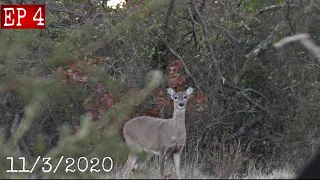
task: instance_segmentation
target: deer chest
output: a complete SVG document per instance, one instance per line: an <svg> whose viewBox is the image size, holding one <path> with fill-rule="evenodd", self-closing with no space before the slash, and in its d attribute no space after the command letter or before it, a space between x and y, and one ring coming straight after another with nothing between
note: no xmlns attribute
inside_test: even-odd
<svg viewBox="0 0 320 180"><path fill-rule="evenodd" d="M179 143L176 144L172 146L167 149L166 154L170 154L168 155L174 154L180 152L185 145L183 144L177 144Z"/></svg>
<svg viewBox="0 0 320 180"><path fill-rule="evenodd" d="M185 145L186 139L186 133L179 133L171 135L170 139L172 144L183 145Z"/></svg>

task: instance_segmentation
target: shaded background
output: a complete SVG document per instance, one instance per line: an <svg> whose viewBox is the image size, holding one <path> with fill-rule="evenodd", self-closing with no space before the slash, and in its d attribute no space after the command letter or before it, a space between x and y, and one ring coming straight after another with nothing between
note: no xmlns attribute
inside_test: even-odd
<svg viewBox="0 0 320 180"><path fill-rule="evenodd" d="M187 142L183 155L182 165L196 167L204 172L223 178L246 173L251 163L269 171L289 164L293 169L300 168L319 146L320 88L320 61L296 41L276 50L272 44L287 36L299 33L308 33L317 44L319 37L320 2L316 1L286 0L271 0L265 1L243 0L232 1L224 0L195 0L191 1L175 0L156 1L138 0L127 1L123 8L111 8L106 5L107 1L86 0L60 1L15 1L3 0L0 4L25 3L46 4L46 30L0 30L0 121L2 137L1 170L0 177L9 177L13 174L3 173L10 166L6 156L25 156L32 164L38 155L51 156L55 163L61 155L72 157L97 157L112 156L119 167L123 165L127 152L121 136L121 127L126 120L139 115L149 115L164 118L170 118L172 113L172 105L164 90L170 86L178 90L192 86L197 88L197 94L188 106L186 118ZM155 78L157 82L148 86L147 76L150 71L156 69L163 71L163 78ZM90 177L90 173L74 173L71 177ZM49 177L53 175L39 173L38 177ZM82 129L84 134L79 133Z"/></svg>

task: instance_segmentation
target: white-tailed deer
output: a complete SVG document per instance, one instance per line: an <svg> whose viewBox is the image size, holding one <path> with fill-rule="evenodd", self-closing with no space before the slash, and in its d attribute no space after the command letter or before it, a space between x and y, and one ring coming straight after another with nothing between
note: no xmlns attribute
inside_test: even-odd
<svg viewBox="0 0 320 180"><path fill-rule="evenodd" d="M154 117L146 116L142 116L134 118L125 123L123 130L123 134L127 144L131 149L127 159L126 166L124 170L124 177L128 177L128 176L136 165L138 159L137 152L144 151L148 153L147 160L154 154L159 155L160 173L160 178L165 178L164 173L164 166L165 156L173 154L176 173L177 177L181 179L180 168L180 164L181 154L183 149L186 144L185 112L188 98L194 93L194 89L190 87L184 92L175 92L172 88L168 88L167 92L174 101L174 110L173 117L169 119L163 119Z"/></svg>

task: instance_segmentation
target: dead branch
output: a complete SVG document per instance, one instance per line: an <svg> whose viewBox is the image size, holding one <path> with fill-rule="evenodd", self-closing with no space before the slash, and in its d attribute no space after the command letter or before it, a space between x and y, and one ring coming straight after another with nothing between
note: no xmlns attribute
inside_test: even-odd
<svg viewBox="0 0 320 180"><path fill-rule="evenodd" d="M249 102L259 109L263 111L269 115L270 115L269 111L265 108L257 103L245 93L244 92L240 92L240 93L242 96L243 97Z"/></svg>
<svg viewBox="0 0 320 180"><path fill-rule="evenodd" d="M58 12L58 13L63 12L71 14L82 18L86 17L86 15L77 13L74 11L70 10L65 7L57 7L57 5L52 3L47 3L46 6L47 9L51 11Z"/></svg>
<svg viewBox="0 0 320 180"><path fill-rule="evenodd" d="M238 92L243 92L239 94L243 95L242 94L242 93L251 92L260 96L264 99L266 100L264 101L268 102L266 103L270 105L271 104L269 100L267 99L265 95L264 95L260 92L254 89L250 88L243 89L232 85L228 82L226 80L225 83L223 83L225 87L231 88L240 91ZM263 109L265 109L264 107Z"/></svg>
<svg viewBox="0 0 320 180"><path fill-rule="evenodd" d="M243 1L244 0L240 0L238 4L237 3L237 7L238 9L241 5Z"/></svg>
<svg viewBox="0 0 320 180"><path fill-rule="evenodd" d="M164 24L163 23L163 28L166 29L168 28L169 19L171 14L174 7L175 0L171 0L169 6L167 13L165 17Z"/></svg>
<svg viewBox="0 0 320 180"><path fill-rule="evenodd" d="M249 89L243 90L240 88L236 87L232 85L226 81L222 84L226 87L227 87L239 90L237 93L239 94L245 99L252 104L257 108L261 110L267 114L269 117L270 115L270 114L269 110L268 110L262 106L260 105L247 95L246 92L250 90L247 90ZM250 89L251 92L262 95L262 97L264 97L266 100L268 104L269 102L266 98L266 97L261 94L263 93L259 93L258 91Z"/></svg>
<svg viewBox="0 0 320 180"><path fill-rule="evenodd" d="M257 55L261 52L261 50L265 49L271 45L276 35L280 28L285 24L283 19L279 24L275 26L274 30L266 39L262 41L253 49L247 54L244 56L247 58L241 69L237 75L235 76L234 81L235 84L238 84L239 81L243 76L250 66L250 65L254 60Z"/></svg>
<svg viewBox="0 0 320 180"><path fill-rule="evenodd" d="M193 38L195 43L195 46L197 46L198 42L197 43L196 32L197 31L195 26L196 24L196 22L193 16L191 11L187 5L185 5L186 9L187 9L191 20L192 28L192 35L191 39L190 39L191 41L193 36Z"/></svg>
<svg viewBox="0 0 320 180"><path fill-rule="evenodd" d="M260 14L264 13L265 11L276 10L281 8L285 5L283 4L279 5L274 5L266 7L263 8L259 10L257 14L259 15Z"/></svg>
<svg viewBox="0 0 320 180"><path fill-rule="evenodd" d="M89 0L89 4L92 6L95 6L96 2L93 0Z"/></svg>
<svg viewBox="0 0 320 180"><path fill-rule="evenodd" d="M261 14L267 11L276 10L280 9L286 6L286 4L289 9L288 9L290 12L290 8L294 6L295 5L291 5L288 0L284 0L280 5L273 5L266 7L261 8L258 12L257 15Z"/></svg>
<svg viewBox="0 0 320 180"><path fill-rule="evenodd" d="M202 91L197 80L194 77L189 70L189 69L186 64L182 57L175 51L174 51L165 39L161 37L162 36L158 33L156 33L156 35L167 47L171 53L175 56L182 62L184 69L186 73L191 79L198 90Z"/></svg>
<svg viewBox="0 0 320 180"><path fill-rule="evenodd" d="M218 60L214 57L214 54L213 49L208 38L208 31L203 19L198 9L197 8L195 3L194 0L192 0L190 1L193 9L195 11L196 15L199 19L203 32L203 33L207 47L209 50L211 57L212 61L213 59L214 64L217 74L216 80L215 82L217 87L220 87L220 79L222 79L223 78L221 72L219 65L219 64Z"/></svg>
<svg viewBox="0 0 320 180"><path fill-rule="evenodd" d="M201 0L200 3L199 12L202 12L206 5L206 1L205 0Z"/></svg>
<svg viewBox="0 0 320 180"><path fill-rule="evenodd" d="M240 128L239 129L236 133L235 133L229 138L225 140L227 141L233 139L235 139L241 136L247 135L249 132L249 131L251 128L252 127L263 120L265 118L263 117L265 116L261 115L259 116L255 119L246 124L245 124Z"/></svg>
<svg viewBox="0 0 320 180"><path fill-rule="evenodd" d="M293 23L292 22L291 18L289 16L292 10L291 11L291 6L289 1L287 0L285 1L283 2L285 2L287 6L287 10L285 14L285 18L288 22L288 24L291 30L291 32L295 34L296 33L296 29Z"/></svg>
<svg viewBox="0 0 320 180"><path fill-rule="evenodd" d="M267 96L265 96L260 92L256 90L251 88L248 88L243 91L245 92L251 92L260 96L265 99L265 100L267 103L267 104L271 105L270 101L265 97Z"/></svg>

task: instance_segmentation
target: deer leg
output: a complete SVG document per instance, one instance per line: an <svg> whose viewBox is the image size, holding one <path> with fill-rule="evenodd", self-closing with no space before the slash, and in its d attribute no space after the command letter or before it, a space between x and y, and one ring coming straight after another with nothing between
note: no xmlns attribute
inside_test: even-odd
<svg viewBox="0 0 320 180"><path fill-rule="evenodd" d="M161 179L165 179L164 172L164 166L165 156L164 152L160 152L159 157L160 172L160 177Z"/></svg>
<svg viewBox="0 0 320 180"><path fill-rule="evenodd" d="M174 158L174 162L175 166L176 174L179 180L180 179L181 179L180 164L181 160L181 156L182 150L179 150L177 153L173 154Z"/></svg>
<svg viewBox="0 0 320 180"><path fill-rule="evenodd" d="M124 177L127 178L128 178L130 173L131 173L133 168L134 168L135 165L137 160L137 156L135 154L131 153L129 153L127 160L125 169L124 170Z"/></svg>

